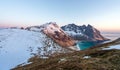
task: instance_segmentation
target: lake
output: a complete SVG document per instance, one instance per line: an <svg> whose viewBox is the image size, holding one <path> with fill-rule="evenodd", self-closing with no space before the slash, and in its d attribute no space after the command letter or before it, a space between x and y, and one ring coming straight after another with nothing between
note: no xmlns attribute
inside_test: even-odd
<svg viewBox="0 0 120 70"><path fill-rule="evenodd" d="M85 50L96 45L100 44L101 43L97 43L92 41L80 41L77 43L77 47L78 46L80 50ZM111 39L111 41L116 39L120 37L120 32L102 32L102 35L106 38Z"/></svg>
<svg viewBox="0 0 120 70"><path fill-rule="evenodd" d="M80 49L81 50L85 50L89 48L98 44L98 43L91 41L81 41L77 43L77 45Z"/></svg>

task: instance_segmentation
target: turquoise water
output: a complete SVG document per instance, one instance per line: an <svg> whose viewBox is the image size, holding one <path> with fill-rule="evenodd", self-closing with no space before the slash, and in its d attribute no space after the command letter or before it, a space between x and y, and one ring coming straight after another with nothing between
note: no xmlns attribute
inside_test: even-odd
<svg viewBox="0 0 120 70"><path fill-rule="evenodd" d="M81 50L85 50L93 46L97 45L98 44L92 41L81 41L77 43L77 44L80 49Z"/></svg>

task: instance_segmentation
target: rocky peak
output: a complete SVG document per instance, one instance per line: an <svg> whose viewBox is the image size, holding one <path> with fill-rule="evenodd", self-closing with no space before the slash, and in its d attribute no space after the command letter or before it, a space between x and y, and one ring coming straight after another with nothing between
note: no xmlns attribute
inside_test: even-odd
<svg viewBox="0 0 120 70"><path fill-rule="evenodd" d="M85 32L83 33L90 37L91 40L105 40L105 38L101 35L100 31L93 27L94 26L88 25L86 28Z"/></svg>
<svg viewBox="0 0 120 70"><path fill-rule="evenodd" d="M72 27L71 26L75 27L76 26L73 22L72 24L68 24L68 27Z"/></svg>
<svg viewBox="0 0 120 70"><path fill-rule="evenodd" d="M33 31L42 32L52 39L53 41L54 39L54 43L55 42L60 45L60 46L65 47L67 48L72 46L75 45L75 41L70 37L68 37L70 36L66 34L61 28L62 27L60 27L55 23L57 22L50 22L45 24L44 24L40 26L34 26L26 28L27 29Z"/></svg>
<svg viewBox="0 0 120 70"><path fill-rule="evenodd" d="M94 41L103 40L107 40L107 39L103 37L100 33L101 32L92 26L93 25L88 24L87 26L85 25L80 26L73 24L72 25L70 24L60 27L69 34L73 39L78 40L87 40ZM73 32L74 32L74 33L73 34Z"/></svg>
<svg viewBox="0 0 120 70"><path fill-rule="evenodd" d="M64 47L69 47L74 45L75 43L75 41L66 34L59 26L55 23L50 22L49 25L46 26L43 30L44 33L55 41L55 42Z"/></svg>
<svg viewBox="0 0 120 70"><path fill-rule="evenodd" d="M89 24L87 26L88 28L92 28L93 26Z"/></svg>
<svg viewBox="0 0 120 70"><path fill-rule="evenodd" d="M79 26L82 28L85 29L86 27L86 25Z"/></svg>

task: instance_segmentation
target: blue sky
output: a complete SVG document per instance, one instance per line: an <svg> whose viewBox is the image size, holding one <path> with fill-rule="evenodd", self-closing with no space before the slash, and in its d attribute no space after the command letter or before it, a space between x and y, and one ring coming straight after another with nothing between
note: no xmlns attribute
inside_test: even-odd
<svg viewBox="0 0 120 70"><path fill-rule="evenodd" d="M51 21L59 23L57 24L59 25L63 25L71 23L75 23L79 25L88 24L90 24L101 30L120 30L120 10L120 0L0 0L0 25L3 26L24 26L39 25L43 24L47 22L51 22Z"/></svg>

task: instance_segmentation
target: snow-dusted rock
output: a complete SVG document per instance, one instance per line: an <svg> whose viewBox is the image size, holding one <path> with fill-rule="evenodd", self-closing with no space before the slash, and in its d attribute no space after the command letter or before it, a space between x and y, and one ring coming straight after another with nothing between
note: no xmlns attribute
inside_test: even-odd
<svg viewBox="0 0 120 70"><path fill-rule="evenodd" d="M101 35L100 31L99 31L95 28L92 26L88 24L86 27L86 25L80 26L73 24L69 24L61 27L68 35L69 33L69 36L76 40L85 40L94 41L98 41L109 40L105 38Z"/></svg>
<svg viewBox="0 0 120 70"><path fill-rule="evenodd" d="M77 48L73 45L75 45L75 41L70 37L69 36L69 35L64 32L55 22L50 22L45 24L44 24L40 26L36 26L28 27L26 29L31 31L42 32L55 41L56 43L65 48L67 48L72 47L70 46ZM75 48L74 50L76 50Z"/></svg>
<svg viewBox="0 0 120 70"><path fill-rule="evenodd" d="M74 46L75 45L75 41L64 32L56 23L51 23L53 22L49 23L50 24L46 26L43 30L44 33L51 38L57 43L61 46L63 47L67 47Z"/></svg>
<svg viewBox="0 0 120 70"><path fill-rule="evenodd" d="M8 70L13 67L14 67L19 64L26 62L27 62L27 58L28 59L34 55L40 55L42 58L42 56L46 56L56 53L64 53L69 52L69 50L64 48L63 48L56 43L50 38L47 36L42 32L37 32L25 30L17 29L4 29L0 30L0 64L1 62L0 66L0 70Z"/></svg>
<svg viewBox="0 0 120 70"><path fill-rule="evenodd" d="M14 67L19 64L24 63L26 63L28 59L34 55L39 55L41 57L46 57L53 54L60 53L64 53L71 52L71 50L79 50L75 47L77 46L72 46L75 44L74 40L73 40L66 34L65 33L58 25L52 22L49 23L45 24L44 24L40 26L34 26L28 27L25 29L14 29L10 28L6 29L0 29L0 64L1 62L0 66L0 70L9 70L9 69Z"/></svg>

